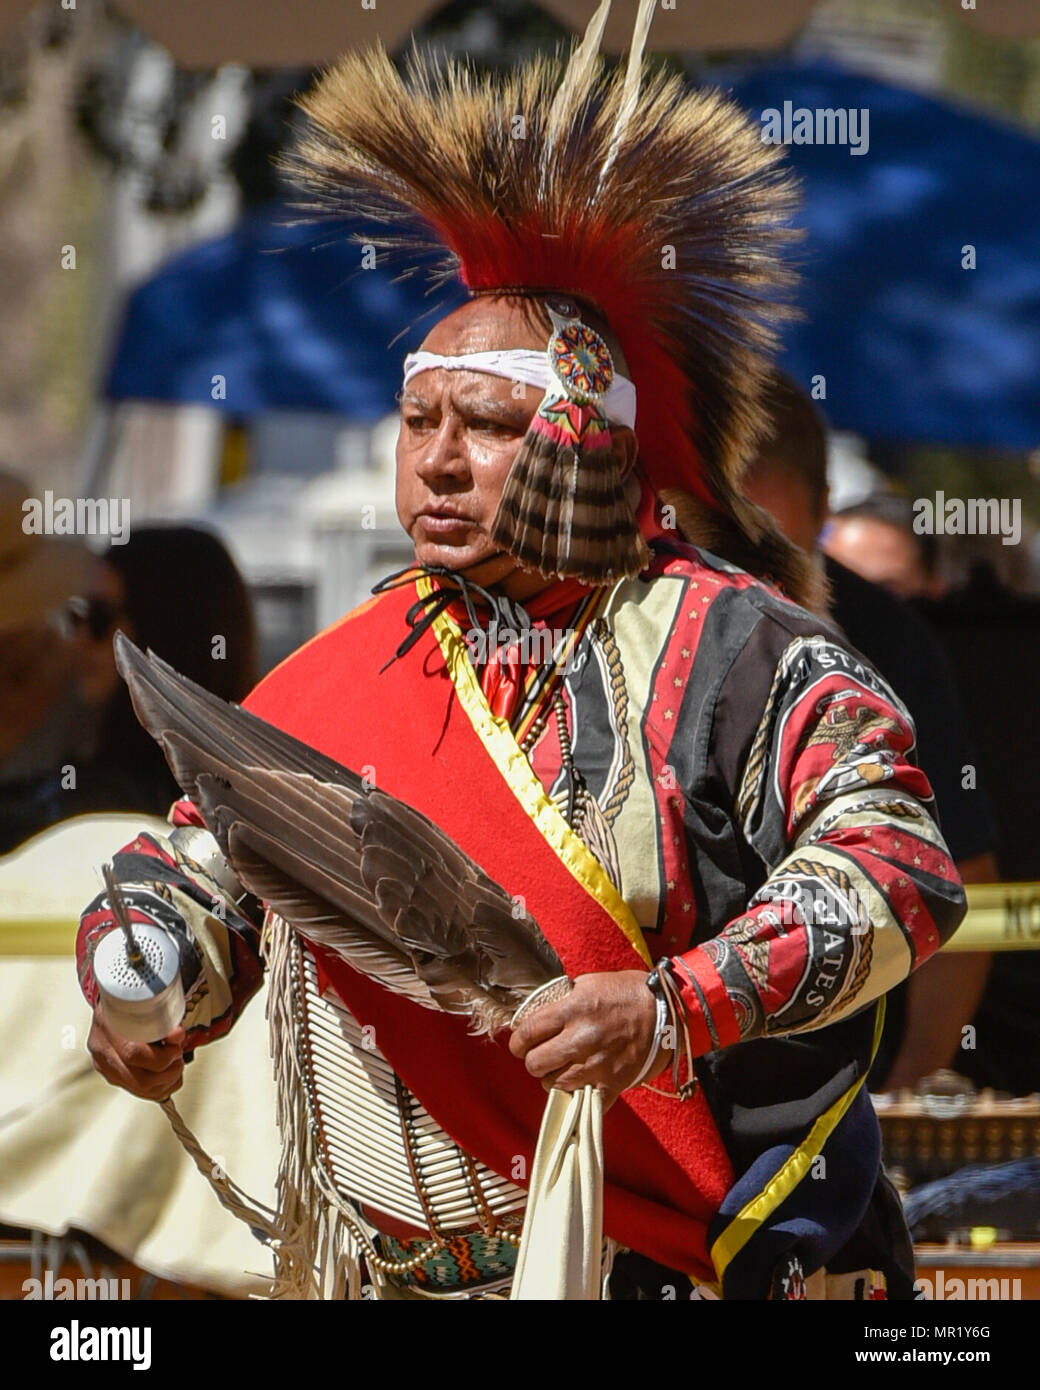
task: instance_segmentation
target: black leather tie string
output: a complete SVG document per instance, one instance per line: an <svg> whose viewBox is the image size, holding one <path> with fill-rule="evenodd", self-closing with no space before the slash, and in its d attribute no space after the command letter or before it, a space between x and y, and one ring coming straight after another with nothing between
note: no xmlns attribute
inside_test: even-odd
<svg viewBox="0 0 1040 1390"><path fill-rule="evenodd" d="M427 594L418 598L407 610L405 618L410 630L389 659L380 669L380 674L413 647L441 613L458 598L464 603L472 630L483 630L484 626L477 613L476 603L483 600L500 627L518 631L531 627L531 618L521 604L467 579L463 570L453 570L446 567L413 564L380 579L370 590L375 595L414 581L417 574L439 579L454 587L435 587ZM483 564L489 557L485 557L478 563Z"/></svg>

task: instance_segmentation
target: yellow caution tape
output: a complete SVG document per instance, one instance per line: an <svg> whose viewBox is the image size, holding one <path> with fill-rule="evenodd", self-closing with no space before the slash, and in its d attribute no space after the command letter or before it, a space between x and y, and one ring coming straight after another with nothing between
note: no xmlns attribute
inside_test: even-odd
<svg viewBox="0 0 1040 1390"><path fill-rule="evenodd" d="M962 924L944 949L951 951L995 951L1040 949L1040 883L966 884L968 911Z"/></svg>
<svg viewBox="0 0 1040 1390"><path fill-rule="evenodd" d="M1040 883L967 884L968 912L962 924L944 949L948 951L1040 950ZM28 915L13 914L0 918L0 957L71 955L74 950L79 918L51 915L36 917Z"/></svg>
<svg viewBox="0 0 1040 1390"><path fill-rule="evenodd" d="M70 956L74 953L79 919L45 917L37 918L26 917L9 919L0 921L0 958Z"/></svg>

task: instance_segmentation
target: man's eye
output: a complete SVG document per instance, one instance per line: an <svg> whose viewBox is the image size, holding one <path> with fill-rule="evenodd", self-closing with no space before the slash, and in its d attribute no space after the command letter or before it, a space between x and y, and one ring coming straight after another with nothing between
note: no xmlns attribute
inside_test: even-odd
<svg viewBox="0 0 1040 1390"><path fill-rule="evenodd" d="M430 423L429 418L418 414L404 416L405 423L409 429L423 428Z"/></svg>
<svg viewBox="0 0 1040 1390"><path fill-rule="evenodd" d="M513 426L502 421L489 419L476 419L471 422L472 427L481 431L505 434L512 434L516 432Z"/></svg>

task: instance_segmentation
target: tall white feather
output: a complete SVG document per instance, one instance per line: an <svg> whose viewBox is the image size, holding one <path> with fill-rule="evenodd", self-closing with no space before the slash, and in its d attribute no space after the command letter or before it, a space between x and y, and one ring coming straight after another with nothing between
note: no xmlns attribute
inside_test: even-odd
<svg viewBox="0 0 1040 1390"><path fill-rule="evenodd" d="M598 61L603 32L610 12L612 0L602 0L587 26L580 44L573 51L549 111L546 122L547 137L546 156L542 164L541 176L543 188L549 176L553 156L560 134L569 127L575 94L587 88L590 75Z"/></svg>
<svg viewBox="0 0 1040 1390"><path fill-rule="evenodd" d="M619 107L606 157L599 176L599 187L602 188L604 180L612 165L628 124L637 108L640 92L643 61L650 28L658 0L640 0L629 51L625 79Z"/></svg>

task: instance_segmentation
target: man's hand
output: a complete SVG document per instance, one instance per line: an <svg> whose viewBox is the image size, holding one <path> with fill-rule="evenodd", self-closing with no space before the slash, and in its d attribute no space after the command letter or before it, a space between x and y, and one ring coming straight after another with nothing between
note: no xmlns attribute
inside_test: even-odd
<svg viewBox="0 0 1040 1390"><path fill-rule="evenodd" d="M152 1044L141 1044L124 1039L109 1030L99 1003L94 1010L93 1021L87 1044L95 1068L110 1084L120 1087L141 1098L159 1101L166 1099L180 1088L183 1082L185 1029L177 1027L162 1041Z"/></svg>
<svg viewBox="0 0 1040 1390"><path fill-rule="evenodd" d="M511 1035L509 1048L546 1087L573 1091L590 1084L602 1091L605 1110L637 1078L646 1060L652 1043L656 1021L656 1002L642 970L587 974L576 978L572 992L561 1000L535 1010ZM672 1052L662 1046L644 1080L650 1080L671 1061Z"/></svg>

